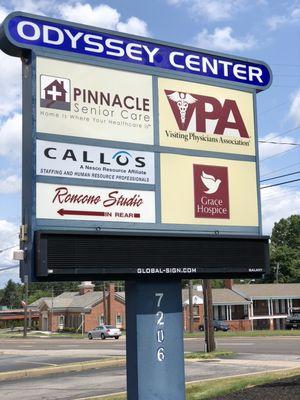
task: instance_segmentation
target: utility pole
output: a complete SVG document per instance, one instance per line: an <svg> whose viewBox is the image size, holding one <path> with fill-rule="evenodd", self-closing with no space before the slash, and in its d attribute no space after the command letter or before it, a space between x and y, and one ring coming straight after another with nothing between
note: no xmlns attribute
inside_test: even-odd
<svg viewBox="0 0 300 400"><path fill-rule="evenodd" d="M24 278L25 293L24 298L25 296L24 307L24 322L23 337L25 338L27 337L28 319L28 275L25 275Z"/></svg>
<svg viewBox="0 0 300 400"><path fill-rule="evenodd" d="M54 309L53 311L54 307L54 289L52 284L51 293L51 334L53 331L53 321Z"/></svg>
<svg viewBox="0 0 300 400"><path fill-rule="evenodd" d="M84 335L85 326L84 328L85 322L85 314L83 313L81 313L81 320L82 318L81 325L81 331L83 337Z"/></svg>
<svg viewBox="0 0 300 400"><path fill-rule="evenodd" d="M107 322L107 310L106 293L106 283L107 282L103 281L103 306L104 320L104 324L108 323Z"/></svg>
<svg viewBox="0 0 300 400"><path fill-rule="evenodd" d="M204 279L203 282L203 288L204 310L204 321L205 333L206 351L209 352L215 351L216 347L214 338L213 319L213 311L212 296L211 281L209 280Z"/></svg>
<svg viewBox="0 0 300 400"><path fill-rule="evenodd" d="M278 261L276 264L276 283L280 282L279 281L279 271L280 265Z"/></svg>
<svg viewBox="0 0 300 400"><path fill-rule="evenodd" d="M188 282L189 300L189 332L192 333L193 331L193 284L192 280L189 280Z"/></svg>

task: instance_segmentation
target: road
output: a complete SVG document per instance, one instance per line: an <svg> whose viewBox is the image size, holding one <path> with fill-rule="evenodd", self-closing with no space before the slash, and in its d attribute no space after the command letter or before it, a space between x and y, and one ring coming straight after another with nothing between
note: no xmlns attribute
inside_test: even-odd
<svg viewBox="0 0 300 400"><path fill-rule="evenodd" d="M126 390L126 373L125 368L119 367L112 367L99 370L92 370L80 372L66 373L53 376L49 376L37 378L28 378L14 381L0 382L0 398L7 400L14 400L20 398L23 400L78 400L86 397L114 393ZM263 356L257 357L252 355L251 357L217 361L202 362L190 361L185 362L186 382L190 381L244 374L263 371L267 371L299 365L299 361L296 360L287 362L277 358L271 362Z"/></svg>
<svg viewBox="0 0 300 400"><path fill-rule="evenodd" d="M124 338L117 340L93 340L91 341L83 339L49 339L29 338L25 340L19 339L8 339L0 341L0 372L40 367L50 365L99 359L99 358L111 356L122 356L126 355ZM233 351L240 354L259 354L266 355L270 358L281 354L281 358L287 359L297 357L300 361L300 336L298 337L258 337L260 338L239 337L217 338L217 349ZM186 352L204 351L204 342L203 338L184 339L184 347Z"/></svg>

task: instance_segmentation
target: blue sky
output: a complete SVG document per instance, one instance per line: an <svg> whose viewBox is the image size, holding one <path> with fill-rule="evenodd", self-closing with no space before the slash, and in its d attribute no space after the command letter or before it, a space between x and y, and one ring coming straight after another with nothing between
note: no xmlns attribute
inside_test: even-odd
<svg viewBox="0 0 300 400"><path fill-rule="evenodd" d="M263 60L269 64L274 74L274 80L271 88L257 95L259 140L268 142L260 144L260 161L261 179L300 171L299 143L300 125L300 48L298 44L300 32L300 1L268 0L209 0L173 0L129 1L119 0L102 2L98 1L63 1L0 0L0 17L1 21L11 11L19 10L68 20L187 45ZM0 251L18 244L18 234L21 211L21 61L1 53L0 102ZM264 233L269 234L275 221L300 212L300 181L262 190L263 222ZM13 265L11 249L0 252L0 268ZM10 278L17 279L18 273L16 269L0 272L0 287ZM300 175L289 175L280 181L298 179ZM265 182L269 184L280 182L279 180ZM289 145L283 143L294 143Z"/></svg>

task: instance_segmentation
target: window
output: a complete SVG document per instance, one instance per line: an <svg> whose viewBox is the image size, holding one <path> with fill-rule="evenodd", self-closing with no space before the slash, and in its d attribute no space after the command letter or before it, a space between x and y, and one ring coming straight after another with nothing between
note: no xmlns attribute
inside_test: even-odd
<svg viewBox="0 0 300 400"><path fill-rule="evenodd" d="M199 317L199 306L197 305L193 305L193 315L194 319L195 317Z"/></svg>
<svg viewBox="0 0 300 400"><path fill-rule="evenodd" d="M59 315L57 319L58 325L58 330L63 330L65 326L65 316L63 315Z"/></svg>
<svg viewBox="0 0 300 400"><path fill-rule="evenodd" d="M99 324L102 325L105 323L104 319L104 315L102 314L99 319Z"/></svg>
<svg viewBox="0 0 300 400"><path fill-rule="evenodd" d="M116 325L121 325L122 323L122 316L120 315L116 315Z"/></svg>

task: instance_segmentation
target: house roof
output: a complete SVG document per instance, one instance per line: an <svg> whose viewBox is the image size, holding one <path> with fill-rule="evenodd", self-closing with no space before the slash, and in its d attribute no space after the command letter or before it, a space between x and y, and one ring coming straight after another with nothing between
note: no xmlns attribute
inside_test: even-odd
<svg viewBox="0 0 300 400"><path fill-rule="evenodd" d="M254 300L257 299L269 299L274 298L283 299L292 298L296 298L300 299L300 283L288 283L284 284L243 284L233 285L233 290L248 299Z"/></svg>
<svg viewBox="0 0 300 400"><path fill-rule="evenodd" d="M36 308L38 309L43 302L45 300L50 299L51 301L51 298L46 297L42 297L38 299L30 304L29 305L29 306L31 309Z"/></svg>
<svg viewBox="0 0 300 400"><path fill-rule="evenodd" d="M224 288L220 289L212 289L212 295L213 305L240 305L247 304L250 302L237 293L232 291L232 290ZM188 289L183 289L182 292L182 302L184 303L188 303L189 296ZM203 292L199 291L193 290L192 295L200 298L203 299Z"/></svg>
<svg viewBox="0 0 300 400"><path fill-rule="evenodd" d="M103 297L102 292L88 292L81 295L77 292L65 292L60 295L53 298L53 309L60 309L64 308L71 309L75 309L73 308L80 309L87 308L91 307L102 300ZM52 299L50 298L44 300L44 303L46 303L47 307L52 308Z"/></svg>
<svg viewBox="0 0 300 400"><path fill-rule="evenodd" d="M251 301L247 300L242 296L235 292L231 290L226 288L221 288L223 289L212 289L213 305L226 305L224 304L231 305L240 305L249 304L250 302Z"/></svg>

